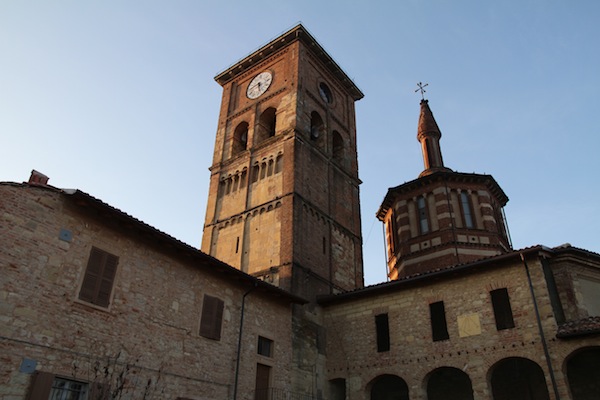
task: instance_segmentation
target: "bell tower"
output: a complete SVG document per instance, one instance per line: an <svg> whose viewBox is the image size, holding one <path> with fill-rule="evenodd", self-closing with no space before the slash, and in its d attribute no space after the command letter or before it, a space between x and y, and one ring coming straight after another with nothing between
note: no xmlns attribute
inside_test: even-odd
<svg viewBox="0 0 600 400"><path fill-rule="evenodd" d="M317 295L363 287L362 246L356 142L355 110L354 103L364 95L302 25L298 25L215 76L215 80L223 87L223 92L212 164L208 202L201 250L244 271L309 299Z"/></svg>

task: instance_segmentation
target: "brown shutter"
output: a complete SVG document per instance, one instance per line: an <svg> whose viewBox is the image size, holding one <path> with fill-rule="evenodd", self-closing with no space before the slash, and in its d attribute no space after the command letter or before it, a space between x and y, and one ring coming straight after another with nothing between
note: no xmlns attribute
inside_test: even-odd
<svg viewBox="0 0 600 400"><path fill-rule="evenodd" d="M90 254L86 271L79 295L79 298L84 301L104 307L108 306L118 263L118 257L100 249L92 247Z"/></svg>
<svg viewBox="0 0 600 400"><path fill-rule="evenodd" d="M46 372L38 371L33 374L32 379L32 383L27 400L48 400L54 379L54 374Z"/></svg>
<svg viewBox="0 0 600 400"><path fill-rule="evenodd" d="M99 283L98 293L96 300L96 304L105 307L109 305L114 279L118 263L118 257L108 253L104 253L104 267L102 277Z"/></svg>
<svg viewBox="0 0 600 400"><path fill-rule="evenodd" d="M215 340L220 340L224 302L220 299L207 295L204 296L200 328L200 335Z"/></svg>

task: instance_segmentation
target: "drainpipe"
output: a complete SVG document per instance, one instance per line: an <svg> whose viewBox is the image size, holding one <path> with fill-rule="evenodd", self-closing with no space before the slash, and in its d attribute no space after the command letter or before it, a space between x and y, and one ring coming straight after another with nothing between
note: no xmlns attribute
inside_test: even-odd
<svg viewBox="0 0 600 400"><path fill-rule="evenodd" d="M552 363L549 352L543 329L540 315L538 307L535 293L529 269L524 254L520 252L520 256L524 266L526 273L528 281L530 291L532 298L537 322L540 336L542 343L544 353L546 360L555 397L556 400L560 400L560 397L555 377L554 375Z"/></svg>
<svg viewBox="0 0 600 400"><path fill-rule="evenodd" d="M243 295L242 300L241 308L240 325L238 340L237 352L235 374L234 387L233 396L233 400L237 400L237 395L239 372L239 367L241 355L242 335L243 331L243 327L245 307L245 302L246 298L257 286L257 282L255 282L253 287L251 288Z"/></svg>

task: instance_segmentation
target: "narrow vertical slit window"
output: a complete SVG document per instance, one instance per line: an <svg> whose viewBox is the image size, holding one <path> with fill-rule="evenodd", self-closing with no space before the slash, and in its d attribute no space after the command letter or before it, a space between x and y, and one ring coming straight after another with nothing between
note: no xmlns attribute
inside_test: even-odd
<svg viewBox="0 0 600 400"><path fill-rule="evenodd" d="M513 328L515 327L512 310L510 303L510 299L506 288L500 288L502 289L497 289L490 292L493 309L496 323L497 330L503 330Z"/></svg>
<svg viewBox="0 0 600 400"><path fill-rule="evenodd" d="M389 326L388 313L384 314L380 314L375 316L376 335L377 343L377 352L385 352L390 350L390 343Z"/></svg>
<svg viewBox="0 0 600 400"><path fill-rule="evenodd" d="M424 234L429 232L429 225L428 216L425 198L420 196L417 200L417 204L419 221L420 233Z"/></svg>
<svg viewBox="0 0 600 400"><path fill-rule="evenodd" d="M449 339L449 337L445 312L445 309L443 301L438 302L432 303L428 306L430 306L430 316L432 333L432 337L433 341L440 341Z"/></svg>
<svg viewBox="0 0 600 400"><path fill-rule="evenodd" d="M462 210L464 221L465 227L470 228L474 227L471 201L467 192L462 191L460 194Z"/></svg>

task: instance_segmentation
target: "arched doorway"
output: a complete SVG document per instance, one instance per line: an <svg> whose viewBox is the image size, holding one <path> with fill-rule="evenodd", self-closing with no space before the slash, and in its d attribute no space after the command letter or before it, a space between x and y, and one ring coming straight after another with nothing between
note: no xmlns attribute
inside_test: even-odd
<svg viewBox="0 0 600 400"><path fill-rule="evenodd" d="M440 367L430 373L427 383L427 400L474 400L471 381L468 375L460 369L449 367Z"/></svg>
<svg viewBox="0 0 600 400"><path fill-rule="evenodd" d="M568 357L566 364L567 379L573 400L600 399L600 348L596 347L578 350Z"/></svg>
<svg viewBox="0 0 600 400"><path fill-rule="evenodd" d="M517 357L512 357L501 360L492 367L491 378L491 387L494 400L549 400L549 394L543 371L538 364L528 359Z"/></svg>
<svg viewBox="0 0 600 400"><path fill-rule="evenodd" d="M408 387L405 381L401 378L394 375L383 375L376 378L373 382L371 389L371 400L409 400L408 391Z"/></svg>

